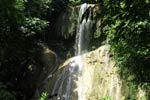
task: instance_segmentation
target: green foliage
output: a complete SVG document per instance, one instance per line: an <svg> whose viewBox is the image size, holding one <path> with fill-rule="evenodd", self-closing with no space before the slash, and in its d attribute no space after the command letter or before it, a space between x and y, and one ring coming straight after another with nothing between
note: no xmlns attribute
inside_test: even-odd
<svg viewBox="0 0 150 100"><path fill-rule="evenodd" d="M7 34L8 36L8 32L13 31L14 31L18 28L20 24L22 24L24 18L24 14L23 13L24 7L23 2L19 2L18 0L1 0L0 3L0 24L1 22L0 27L0 35L2 35Z"/></svg>
<svg viewBox="0 0 150 100"><path fill-rule="evenodd" d="M48 93L47 92L43 92L39 100L46 100L46 98L48 95Z"/></svg>
<svg viewBox="0 0 150 100"><path fill-rule="evenodd" d="M107 96L108 97L101 98L96 99L98 100L111 100L111 98Z"/></svg>
<svg viewBox="0 0 150 100"><path fill-rule="evenodd" d="M0 99L3 100L16 100L16 98L9 92L7 90L1 89L0 92Z"/></svg>
<svg viewBox="0 0 150 100"><path fill-rule="evenodd" d="M2 89L1 90L0 95L4 98L0 100L5 100L4 97L7 97L10 93L10 95L13 94L9 92L15 91L14 96L18 99L22 100L21 99L25 98L28 100L32 97L34 90L36 86L36 75L35 77L36 72L35 70L40 69L37 66L35 57L39 49L39 48L35 42L36 41L37 41L42 38L40 37L36 37L40 34L38 33L43 34L45 31L45 29L49 24L45 16L47 16L47 11L51 12L51 6L52 0L0 0L0 82L7 85L5 86L8 88ZM34 68L34 70L30 70L28 68L31 64ZM11 100L15 100L13 99L8 99Z"/></svg>
<svg viewBox="0 0 150 100"><path fill-rule="evenodd" d="M146 100L146 98L145 97L141 97L140 100Z"/></svg>
<svg viewBox="0 0 150 100"><path fill-rule="evenodd" d="M0 84L0 100L16 100L16 98L8 91L6 86L1 83Z"/></svg>
<svg viewBox="0 0 150 100"><path fill-rule="evenodd" d="M28 1L25 3L27 12L29 16L35 17L35 16L39 18L43 18L43 16L47 15L48 12L51 12L52 8L52 4L53 0L31 0L33 1Z"/></svg>
<svg viewBox="0 0 150 100"><path fill-rule="evenodd" d="M99 3L101 1L99 0L69 0L69 4L70 2L72 5L76 5L79 4L77 5L84 3Z"/></svg>
<svg viewBox="0 0 150 100"><path fill-rule="evenodd" d="M69 0L70 3L76 5L74 4L78 4L82 1L80 0Z"/></svg>
<svg viewBox="0 0 150 100"><path fill-rule="evenodd" d="M145 91L146 92L146 96L141 98L141 100L147 100L150 98L150 83L146 82L142 82L144 83L140 83L140 85L141 89ZM145 98L146 98L147 99L145 99Z"/></svg>
<svg viewBox="0 0 150 100"><path fill-rule="evenodd" d="M21 27L21 31L26 34L24 35L26 36L31 36L41 32L48 26L48 22L44 20L39 20L41 19L34 17L36 18L29 17L31 18L26 18L25 23L25 25Z"/></svg>
<svg viewBox="0 0 150 100"><path fill-rule="evenodd" d="M121 69L120 73L124 79L128 79L126 78L131 75L135 75L135 79L133 80L139 83L143 82L150 83L150 66L149 68L150 62L150 19L149 21L150 15L150 1L148 0L141 1L141 0L134 1L128 0L118 0L120 1L112 0L103 0L104 9L102 23L102 29L103 33L107 35L110 45L111 43L112 49L113 54L114 52L114 57L117 62L117 64L120 68ZM125 70L127 69L126 77L124 77L124 70Z"/></svg>

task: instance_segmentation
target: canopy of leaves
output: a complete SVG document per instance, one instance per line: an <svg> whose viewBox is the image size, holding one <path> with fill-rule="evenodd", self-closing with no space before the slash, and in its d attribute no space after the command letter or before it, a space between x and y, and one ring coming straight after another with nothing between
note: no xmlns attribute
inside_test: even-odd
<svg viewBox="0 0 150 100"><path fill-rule="evenodd" d="M0 82L1 82L6 85L6 88L0 92L1 97L6 99L7 100L13 96L9 95L9 91L7 94L7 90L8 90L13 93L16 97L18 99L22 100L23 98L29 100L28 98L30 98L33 94L35 86L35 83L33 79L31 79L31 75L33 78L33 72L28 69L28 65L33 64L35 55L39 49L36 43L34 42L41 38L37 35L43 34L45 29L49 24L47 20L44 16L46 16L47 12L50 11L52 1L50 0L0 0ZM8 93L8 98L4 95L7 95Z"/></svg>
<svg viewBox="0 0 150 100"><path fill-rule="evenodd" d="M103 0L104 9L103 16L103 20L102 22L104 27L103 28L103 33L107 35L110 44L111 44L114 55L118 65L121 69L122 77L127 78L125 77L124 77L127 73L123 70L128 69L130 74L134 74L136 77L136 81L140 83L141 82L150 82L150 66L149 68L150 62L150 13L150 0Z"/></svg>

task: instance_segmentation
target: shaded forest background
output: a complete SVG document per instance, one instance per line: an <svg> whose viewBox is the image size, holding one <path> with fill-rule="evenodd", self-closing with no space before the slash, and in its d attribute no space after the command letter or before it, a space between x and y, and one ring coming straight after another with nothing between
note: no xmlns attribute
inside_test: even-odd
<svg viewBox="0 0 150 100"><path fill-rule="evenodd" d="M100 29L102 34L106 35L109 43L112 47L112 52L117 63L118 67L121 67L119 72L123 79L127 77L125 76L133 75L137 76L133 80L136 84L140 84L142 88L147 88L147 92L150 94L150 76L150 5L150 0L87 0L0 0L0 100L29 100L33 95L35 91L37 79L35 73L36 70L32 70L28 67L34 64L35 68L40 70L37 59L39 51L41 51L41 47L37 44L41 41L48 42L50 48L57 53L61 55L64 51L67 52L67 43L75 41L75 34L72 36L66 38L55 35L54 27L59 14L69 6L73 6L81 4L85 2L90 3L100 3L103 9L102 15L98 16L102 19L102 21ZM63 43L63 48L58 46L58 48L54 43ZM92 45L97 45L101 43L100 42L96 42ZM100 36L95 38L100 41ZM56 51L61 48L63 51Z"/></svg>

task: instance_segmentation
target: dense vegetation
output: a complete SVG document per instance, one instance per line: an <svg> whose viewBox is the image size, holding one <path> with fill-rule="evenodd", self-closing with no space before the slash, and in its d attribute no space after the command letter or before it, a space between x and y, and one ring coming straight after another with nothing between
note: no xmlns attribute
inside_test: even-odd
<svg viewBox="0 0 150 100"><path fill-rule="evenodd" d="M40 35L43 33L45 27L48 26L48 21L43 17L47 14L47 10L49 10L49 6L52 2L48 0L32 0L32 2L24 0L1 0L0 3L0 94L0 99L3 100L27 99L31 97L33 94L33 87L34 89L36 85L35 83L31 84L32 77L33 71L29 70L29 65L33 64L34 60L34 57L37 50L37 46L35 43Z"/></svg>
<svg viewBox="0 0 150 100"><path fill-rule="evenodd" d="M131 81L135 81L142 86L147 88L150 83L150 37L150 0L101 0L41 0L0 0L0 100L16 100L14 99L22 100L29 100L33 95L34 91L36 87L36 81L34 76L34 70L30 70L29 65L39 67L35 58L38 56L38 51L40 51L40 47L38 46L37 41L47 41L47 36L49 36L53 39L59 39L55 37L55 33L53 31L53 27L58 16L60 12L68 6L80 4L85 2L92 3L101 3L103 6L103 11L101 16L102 20L102 24L101 29L103 34L106 34L111 45L114 53L114 57L117 62L118 66L121 68L120 73L122 76L122 78L126 78L129 75L135 75L135 78ZM149 92L150 89L146 91Z"/></svg>
<svg viewBox="0 0 150 100"><path fill-rule="evenodd" d="M149 0L141 1L142 0L134 1L130 1L126 0L120 1L114 1L104 0L104 6L105 6L107 10L105 10L104 21L107 26L105 26L104 33L106 33L108 37L111 40L109 40L115 54L117 61L120 61L119 66L126 66L130 68L131 68L132 72L133 72L137 75L138 79L138 81L146 81L144 82L150 81L149 73L149 67L148 67L150 63L150 38L150 19L149 21L150 15L150 9L149 4L150 6L150 2Z"/></svg>
<svg viewBox="0 0 150 100"><path fill-rule="evenodd" d="M129 75L133 75L135 77L129 81L133 81L141 85L142 88L145 88L148 94L150 93L149 89L150 87L150 66L149 68L150 62L150 12L150 0L118 0L120 1L114 0L103 0L104 9L105 9L103 13L103 33L107 35L109 42L110 43L112 47L112 51L114 52L114 57L117 62L117 65L121 68L120 73L122 78L127 80ZM147 95L147 100L150 98L150 95Z"/></svg>

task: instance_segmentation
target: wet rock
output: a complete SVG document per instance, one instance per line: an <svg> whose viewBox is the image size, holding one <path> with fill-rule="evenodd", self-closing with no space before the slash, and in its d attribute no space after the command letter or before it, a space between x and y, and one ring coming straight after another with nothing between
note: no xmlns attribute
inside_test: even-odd
<svg viewBox="0 0 150 100"><path fill-rule="evenodd" d="M111 58L110 60L109 51L108 53L110 46L106 45L104 45L99 48L95 50L80 56L72 58L66 61L63 68L65 68L69 67L70 63L72 63L73 60L76 60L80 58L81 62L80 63L82 66L80 73L81 74L75 74L74 72L74 77L72 85L71 90L72 91L70 95L71 100L77 100L77 98L80 98L80 100L95 100L98 98L102 98L108 96L109 96L113 99L111 100L126 100L129 95L128 90L130 88L123 88L124 86L128 87L128 85L125 85L126 81L121 80L118 73L117 72L118 68L115 63ZM135 77L131 76L129 78L130 80L134 78ZM63 84L63 87L67 87L67 84ZM144 96L138 95L138 97L137 98ZM60 85L57 85L57 88L59 88ZM79 76L77 75L80 75L79 81L78 78ZM64 95L60 93L59 95ZM79 68L79 64L78 62L78 66ZM61 85L61 81L60 79L60 83ZM57 92L61 90L56 91ZM145 93L143 92L142 92L143 94ZM136 99L139 100L141 100L140 99ZM61 99L64 100L66 99ZM102 52L102 56L101 54ZM104 53L104 57L103 55ZM64 75L63 77L65 77ZM124 92L125 91L127 92ZM81 95L78 95L79 94Z"/></svg>

